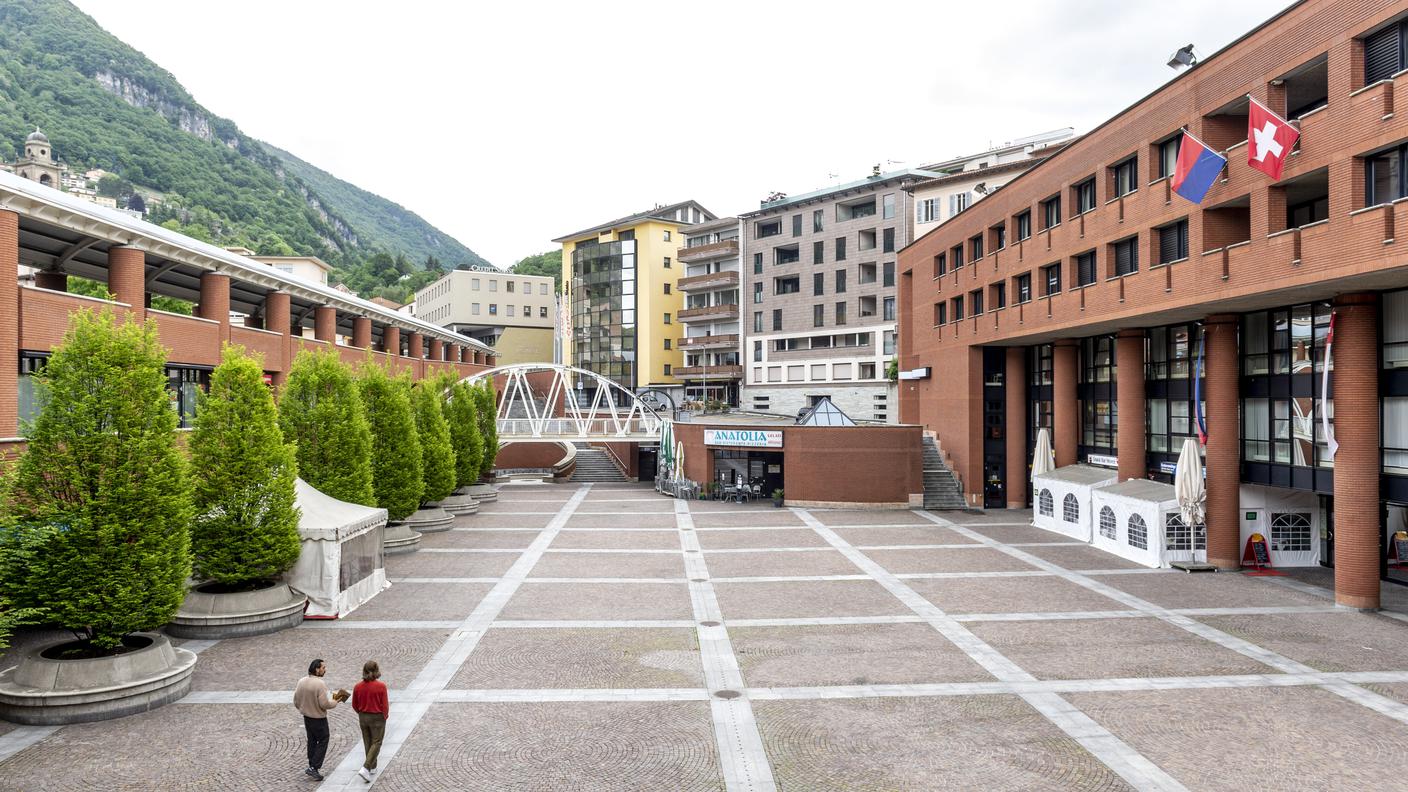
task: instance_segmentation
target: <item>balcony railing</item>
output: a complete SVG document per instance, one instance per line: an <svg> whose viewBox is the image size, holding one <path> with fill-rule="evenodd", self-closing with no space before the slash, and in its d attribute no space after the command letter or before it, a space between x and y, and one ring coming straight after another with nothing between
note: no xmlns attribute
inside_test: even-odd
<svg viewBox="0 0 1408 792"><path fill-rule="evenodd" d="M743 369L742 365L718 365L716 366L684 366L673 369L673 375L677 377L701 378L703 377L723 379L742 377Z"/></svg>
<svg viewBox="0 0 1408 792"><path fill-rule="evenodd" d="M738 239L731 239L700 246L680 248L677 255L678 261L686 263L738 255L739 251Z"/></svg>
<svg viewBox="0 0 1408 792"><path fill-rule="evenodd" d="M729 287L736 287L739 283L739 273L735 271L720 271L722 272L708 273L679 279L676 285L681 291L698 291Z"/></svg>
<svg viewBox="0 0 1408 792"><path fill-rule="evenodd" d="M679 311L677 316L680 321L695 321L725 319L737 319L739 312L738 304L721 304L697 308L690 308Z"/></svg>
<svg viewBox="0 0 1408 792"><path fill-rule="evenodd" d="M740 336L736 334L723 334L719 335L712 335L680 338L678 346L682 349L699 349L716 348L737 347Z"/></svg>

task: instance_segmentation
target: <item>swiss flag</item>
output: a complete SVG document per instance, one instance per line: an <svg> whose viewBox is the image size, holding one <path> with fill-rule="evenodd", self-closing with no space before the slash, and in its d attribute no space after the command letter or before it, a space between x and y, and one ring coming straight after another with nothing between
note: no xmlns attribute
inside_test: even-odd
<svg viewBox="0 0 1408 792"><path fill-rule="evenodd" d="M1290 153L1299 136L1299 131L1279 115L1256 100L1251 98L1249 109L1248 144L1248 165L1264 172L1274 180L1280 180L1285 159Z"/></svg>

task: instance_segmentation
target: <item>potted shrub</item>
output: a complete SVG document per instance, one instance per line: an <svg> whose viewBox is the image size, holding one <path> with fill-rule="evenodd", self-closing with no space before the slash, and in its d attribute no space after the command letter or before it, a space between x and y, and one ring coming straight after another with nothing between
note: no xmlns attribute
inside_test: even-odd
<svg viewBox="0 0 1408 792"><path fill-rule="evenodd" d="M412 529L422 533L447 530L452 526L453 516L441 508L440 501L454 491L456 480L455 458L439 395L433 382L421 381L411 388L411 404L422 456L422 488L420 508L404 519Z"/></svg>
<svg viewBox="0 0 1408 792"><path fill-rule="evenodd" d="M477 399L470 386L463 382L451 382L442 392L448 395L444 405L445 416L449 427L456 463L456 491L442 502L445 509L455 515L469 514L478 510L478 502L467 489L479 479L484 455L483 440L480 432Z"/></svg>
<svg viewBox="0 0 1408 792"><path fill-rule="evenodd" d="M383 546L386 553L393 554L414 551L422 536L404 522L419 506L424 487L422 453L411 405L409 380L404 377L392 377L385 368L370 361L363 366L358 384L372 439L372 464L375 505L388 511L388 525L383 536Z"/></svg>
<svg viewBox="0 0 1408 792"><path fill-rule="evenodd" d="M772 499L773 505L777 508L782 508L784 501L784 490L780 488L772 490Z"/></svg>
<svg viewBox="0 0 1408 792"><path fill-rule="evenodd" d="M212 372L209 392L198 394L195 424L190 443L194 491L195 518L190 529L194 577L199 583L190 590L167 631L179 637L209 639L261 634L295 626L302 618L306 597L296 594L279 578L297 562L301 548L295 494L296 472L293 449L284 442L272 394L263 381L263 364L237 346L226 346L219 366Z"/></svg>
<svg viewBox="0 0 1408 792"><path fill-rule="evenodd" d="M476 401L476 413L479 423L479 431L481 439L482 456L479 471L478 482L469 487L469 492L477 501L482 502L497 500L497 491L492 483L492 471L499 446L497 431L497 400L492 380L486 377L482 382L469 388Z"/></svg>
<svg viewBox="0 0 1408 792"><path fill-rule="evenodd" d="M66 337L37 379L46 397L11 483L0 567L0 596L44 622L72 631L73 637L40 643L20 656L18 664L0 673L0 717L20 723L51 724L103 719L155 708L186 695L196 657L153 630L168 622L181 605L191 568L189 526L194 513L187 465L176 444L177 417L168 398L164 350L159 344L155 323L119 322L111 311L73 313Z"/></svg>
<svg viewBox="0 0 1408 792"><path fill-rule="evenodd" d="M310 351L304 350L295 357L278 403L280 427L286 440L295 444L297 468L300 477L313 488L335 499L367 506L375 504L371 470L371 436L360 395L350 371L334 350Z"/></svg>

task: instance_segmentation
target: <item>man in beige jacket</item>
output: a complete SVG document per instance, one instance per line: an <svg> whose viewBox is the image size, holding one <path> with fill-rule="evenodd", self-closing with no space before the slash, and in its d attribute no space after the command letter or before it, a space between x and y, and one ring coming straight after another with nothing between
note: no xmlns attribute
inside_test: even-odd
<svg viewBox="0 0 1408 792"><path fill-rule="evenodd" d="M325 758L329 737L327 712L349 697L347 691L340 689L330 697L326 684L322 678L326 672L326 665L322 659L315 659L310 663L308 675L299 680L294 692L293 704L303 715L307 739L308 768L303 772L315 780L322 780L321 768Z"/></svg>

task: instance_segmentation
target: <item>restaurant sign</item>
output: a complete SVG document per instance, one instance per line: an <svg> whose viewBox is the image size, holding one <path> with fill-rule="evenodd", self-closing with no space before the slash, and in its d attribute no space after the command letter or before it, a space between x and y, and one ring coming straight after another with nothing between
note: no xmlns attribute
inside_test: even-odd
<svg viewBox="0 0 1408 792"><path fill-rule="evenodd" d="M742 429L709 429L705 428L705 446L755 447L760 448L781 448L783 444L783 432Z"/></svg>

